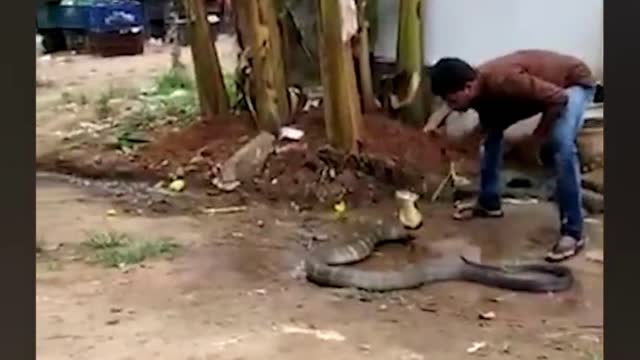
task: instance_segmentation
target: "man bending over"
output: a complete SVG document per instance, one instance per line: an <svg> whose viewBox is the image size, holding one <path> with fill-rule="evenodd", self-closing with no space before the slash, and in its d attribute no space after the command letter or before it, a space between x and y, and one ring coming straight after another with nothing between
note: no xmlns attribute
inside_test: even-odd
<svg viewBox="0 0 640 360"><path fill-rule="evenodd" d="M484 137L481 170L481 189L476 203L459 208L454 217L459 220L477 217L502 217L499 183L504 129L517 122L542 112L542 117L532 136L526 140L529 151L538 156L543 145L548 146L552 153L557 180L556 195L560 218L561 228L557 242L547 256L547 261L561 261L576 255L584 246L580 169L576 143L577 135L583 124L584 113L594 94L595 82L588 66L576 58L554 52L539 50L522 50L500 57L475 68L459 58L443 58L436 63L430 73L433 94L441 97L454 110L463 111L474 109L479 115L479 124L471 136L479 135Z"/></svg>

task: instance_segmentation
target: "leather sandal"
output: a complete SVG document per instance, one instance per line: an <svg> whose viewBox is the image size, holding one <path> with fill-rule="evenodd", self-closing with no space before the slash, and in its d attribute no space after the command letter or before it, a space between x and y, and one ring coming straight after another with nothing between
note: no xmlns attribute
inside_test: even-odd
<svg viewBox="0 0 640 360"><path fill-rule="evenodd" d="M483 207L477 203L469 203L465 204L456 205L456 210L453 215L454 220L469 220L473 218L500 218L504 216L504 213L502 209L490 210Z"/></svg>

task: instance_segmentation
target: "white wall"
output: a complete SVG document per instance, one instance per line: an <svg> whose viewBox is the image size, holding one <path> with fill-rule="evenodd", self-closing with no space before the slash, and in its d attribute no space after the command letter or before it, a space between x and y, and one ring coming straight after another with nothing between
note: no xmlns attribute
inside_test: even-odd
<svg viewBox="0 0 640 360"><path fill-rule="evenodd" d="M426 35L425 60L431 63L444 56L456 56L476 64L511 51L526 48L539 48L553 50L573 55L580 58L589 64L597 75L601 77L603 45L602 30L603 0L423 0L428 5L423 8ZM391 59L395 58L397 11L399 0L379 0L379 36L375 51L376 55Z"/></svg>

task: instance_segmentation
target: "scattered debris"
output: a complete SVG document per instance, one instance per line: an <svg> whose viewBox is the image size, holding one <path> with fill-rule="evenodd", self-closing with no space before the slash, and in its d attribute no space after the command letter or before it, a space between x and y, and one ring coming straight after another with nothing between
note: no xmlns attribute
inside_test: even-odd
<svg viewBox="0 0 640 360"><path fill-rule="evenodd" d="M212 180L212 184L217 188L220 190L227 192L231 192L233 191L241 185L241 182L236 180L235 181L231 181L225 182L217 177Z"/></svg>
<svg viewBox="0 0 640 360"><path fill-rule="evenodd" d="M493 311L491 311L484 313L480 313L479 315L479 319L484 320L491 320L495 319L496 315Z"/></svg>
<svg viewBox="0 0 640 360"><path fill-rule="evenodd" d="M207 214L213 215L218 214L228 214L242 212L247 211L248 208L245 206L229 206L231 207L215 208L207 208L203 209L203 212Z"/></svg>
<svg viewBox="0 0 640 360"><path fill-rule="evenodd" d="M281 140L283 139L295 141L299 141L304 135L304 131L291 127L285 126L280 129L279 135L279 139Z"/></svg>
<svg viewBox="0 0 640 360"><path fill-rule="evenodd" d="M290 143L280 146L275 149L275 153L277 154L281 154L292 151L300 151L302 152L307 150L309 146L305 143L301 143L297 142L295 143Z"/></svg>
<svg viewBox="0 0 640 360"><path fill-rule="evenodd" d="M430 304L422 304L418 305L418 307L421 311L425 312L436 313L438 312L438 309L436 308L436 304L432 303L428 303Z"/></svg>
<svg viewBox="0 0 640 360"><path fill-rule="evenodd" d="M182 179L176 179L169 184L169 189L175 192L179 192L183 191L186 186L186 182Z"/></svg>
<svg viewBox="0 0 640 360"><path fill-rule="evenodd" d="M585 255L586 259L590 261L600 263L602 264L604 261L604 254L602 249L596 249L588 251L587 251Z"/></svg>
<svg viewBox="0 0 640 360"><path fill-rule="evenodd" d="M343 201L341 201L334 204L333 209L336 216L336 217L341 218L345 216L346 214L347 207L345 202Z"/></svg>
<svg viewBox="0 0 640 360"><path fill-rule="evenodd" d="M242 339L242 337L238 336L232 338L214 342L212 345L217 348L220 349L221 349L227 346L228 345L239 343Z"/></svg>
<svg viewBox="0 0 640 360"><path fill-rule="evenodd" d="M399 359L402 360L425 360L425 357L422 355L408 350L404 350L401 356L399 356Z"/></svg>
<svg viewBox="0 0 640 360"><path fill-rule="evenodd" d="M265 162L274 149L275 137L271 134L266 132L262 132L239 150L217 169L219 173L217 175L220 184L225 184L250 180L255 175L261 171Z"/></svg>
<svg viewBox="0 0 640 360"><path fill-rule="evenodd" d="M339 341L341 342L346 340L345 336L335 331L331 330L321 330L304 328L288 325L284 325L280 327L280 331L286 334L301 334L310 335L314 336L319 339L329 341Z"/></svg>
<svg viewBox="0 0 640 360"><path fill-rule="evenodd" d="M473 183L470 182L472 181L467 178L460 175L456 175L453 179L453 186L456 188L468 187L469 186Z"/></svg>
<svg viewBox="0 0 640 360"><path fill-rule="evenodd" d="M309 99L305 104L302 110L304 112L308 112L313 109L319 108L322 102L322 99L318 98L319 99Z"/></svg>
<svg viewBox="0 0 640 360"><path fill-rule="evenodd" d="M504 198L503 201L504 204L517 205L534 205L539 203L539 200L535 198L522 199L516 198Z"/></svg>
<svg viewBox="0 0 640 360"><path fill-rule="evenodd" d="M579 336L580 339L587 342L598 343L596 344L600 343L600 338L594 335L591 335L585 334Z"/></svg>
<svg viewBox="0 0 640 360"><path fill-rule="evenodd" d="M449 165L449 171L444 179L440 183L432 195L431 202L435 202L440 196L442 192L446 187L450 183L457 188L462 186L466 184L466 185L470 184L470 181L458 175L456 168L456 163L450 160Z"/></svg>
<svg viewBox="0 0 640 360"><path fill-rule="evenodd" d="M474 342L471 347L467 348L467 353L471 354L476 352L486 347L488 343L484 342Z"/></svg>
<svg viewBox="0 0 640 360"><path fill-rule="evenodd" d="M267 290L265 289L256 289L258 290L254 290L253 293L258 295L262 295L263 296L267 294Z"/></svg>

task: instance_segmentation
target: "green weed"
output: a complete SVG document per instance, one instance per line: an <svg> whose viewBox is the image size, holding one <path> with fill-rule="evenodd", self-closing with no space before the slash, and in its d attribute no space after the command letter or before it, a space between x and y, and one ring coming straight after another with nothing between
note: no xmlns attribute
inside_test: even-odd
<svg viewBox="0 0 640 360"><path fill-rule="evenodd" d="M140 263L148 259L152 259L162 257L170 257L176 254L180 247L177 243L170 239L166 238L151 241L149 240L140 240L132 238L126 234L114 232L91 234L85 242L85 246L94 251L93 261L104 266L111 267L116 267Z"/></svg>

